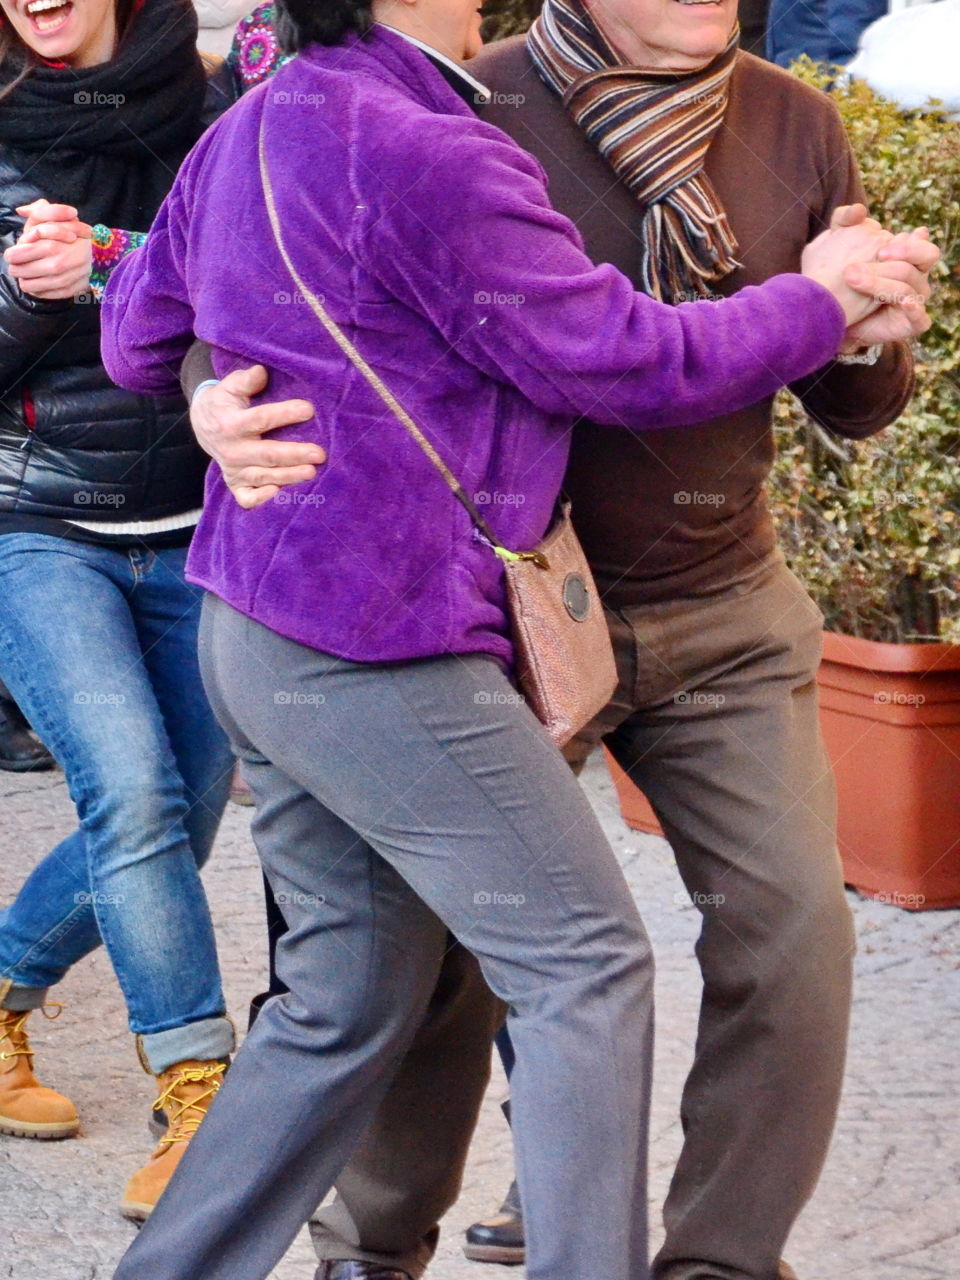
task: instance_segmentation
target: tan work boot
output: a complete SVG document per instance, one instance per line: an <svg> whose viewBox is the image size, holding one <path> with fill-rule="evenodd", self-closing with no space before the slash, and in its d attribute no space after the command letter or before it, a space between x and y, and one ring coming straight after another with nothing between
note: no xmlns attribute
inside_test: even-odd
<svg viewBox="0 0 960 1280"><path fill-rule="evenodd" d="M154 1105L154 1110L163 1111L168 1119L167 1135L162 1138L148 1163L134 1174L127 1184L120 1206L123 1216L140 1222L149 1216L182 1158L187 1146L205 1117L210 1104L221 1086L226 1065L224 1061L201 1061L189 1060L173 1065L157 1077L161 1091Z"/></svg>
<svg viewBox="0 0 960 1280"><path fill-rule="evenodd" d="M61 1094L40 1085L33 1073L33 1057L25 1025L30 1013L0 1009L0 1132L19 1137L47 1140L73 1137L79 1132L79 1119L73 1103ZM50 1005L58 1012L47 1017L57 1017L62 1006Z"/></svg>

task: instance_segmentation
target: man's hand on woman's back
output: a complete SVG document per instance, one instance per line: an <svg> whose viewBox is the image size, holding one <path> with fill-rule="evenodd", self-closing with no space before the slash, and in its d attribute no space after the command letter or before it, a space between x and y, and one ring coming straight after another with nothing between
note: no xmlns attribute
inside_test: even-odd
<svg viewBox="0 0 960 1280"><path fill-rule="evenodd" d="M251 398L264 392L269 375L262 365L230 373L214 385L201 386L191 405L191 424L201 446L219 465L225 481L240 506L251 509L271 500L282 486L307 482L315 477L317 467L326 461L326 451L316 444L263 439L265 434L284 426L307 421L314 416L313 404L299 399L251 406Z"/></svg>

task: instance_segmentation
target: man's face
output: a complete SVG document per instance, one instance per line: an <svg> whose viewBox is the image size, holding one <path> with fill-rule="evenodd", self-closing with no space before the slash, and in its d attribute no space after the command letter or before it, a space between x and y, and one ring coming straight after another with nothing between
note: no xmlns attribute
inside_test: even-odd
<svg viewBox="0 0 960 1280"><path fill-rule="evenodd" d="M684 71L693 70L705 65L722 52L728 41L737 16L738 0L621 0L586 0L591 15L628 64L655 66Z"/></svg>

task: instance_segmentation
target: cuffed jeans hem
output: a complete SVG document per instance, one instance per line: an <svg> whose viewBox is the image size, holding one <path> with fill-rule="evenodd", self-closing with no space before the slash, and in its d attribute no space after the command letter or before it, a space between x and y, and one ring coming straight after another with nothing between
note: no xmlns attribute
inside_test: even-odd
<svg viewBox="0 0 960 1280"><path fill-rule="evenodd" d="M137 1047L141 1063L150 1074L158 1075L175 1064L185 1061L212 1061L226 1058L234 1051L236 1040L234 1024L228 1016L204 1019L160 1032L137 1036Z"/></svg>
<svg viewBox="0 0 960 1280"><path fill-rule="evenodd" d="M0 1008L13 1012L26 1012L40 1008L45 1003L48 991L48 987L33 987L16 985L11 979L0 978Z"/></svg>

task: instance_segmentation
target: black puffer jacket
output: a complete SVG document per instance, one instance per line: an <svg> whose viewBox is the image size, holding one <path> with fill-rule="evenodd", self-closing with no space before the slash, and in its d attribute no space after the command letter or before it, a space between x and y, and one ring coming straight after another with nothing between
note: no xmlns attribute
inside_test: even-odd
<svg viewBox="0 0 960 1280"><path fill-rule="evenodd" d="M150 520L178 514L200 505L207 459L195 442L182 398L152 398L127 392L112 384L101 362L99 302L44 301L22 294L0 258L0 511L65 518L110 521ZM15 242L23 225L14 209L42 195L10 160L0 144L0 251ZM210 75L205 114L208 124L234 99L230 72L222 65Z"/></svg>

